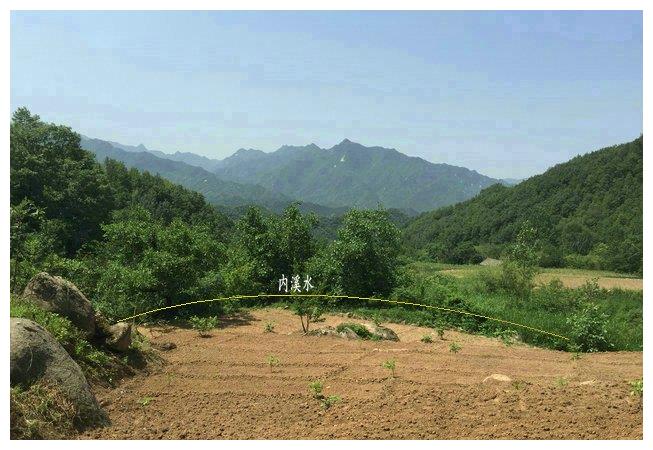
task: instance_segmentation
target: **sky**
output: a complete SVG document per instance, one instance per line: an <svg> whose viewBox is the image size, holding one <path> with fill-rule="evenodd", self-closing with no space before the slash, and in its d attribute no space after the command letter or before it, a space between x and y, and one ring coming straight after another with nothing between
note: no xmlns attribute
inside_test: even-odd
<svg viewBox="0 0 653 450"><path fill-rule="evenodd" d="M581 153L632 140L642 133L642 95L643 49L641 12L78 12L11 12L11 109L26 106L45 121L66 124L83 135L169 152L186 151L221 159L244 147L272 151L282 146L314 143L327 149L346 138L359 143L387 147L434 162L463 166L497 178L525 178Z"/></svg>

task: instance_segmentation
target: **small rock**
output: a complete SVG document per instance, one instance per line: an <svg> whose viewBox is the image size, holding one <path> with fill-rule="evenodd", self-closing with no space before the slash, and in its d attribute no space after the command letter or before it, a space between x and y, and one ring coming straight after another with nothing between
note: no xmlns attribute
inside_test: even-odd
<svg viewBox="0 0 653 450"><path fill-rule="evenodd" d="M131 335L132 333L131 324L123 322L120 322L109 327L107 331L109 335L107 337L105 343L110 349L120 352L126 352L129 348L132 342Z"/></svg>
<svg viewBox="0 0 653 450"><path fill-rule="evenodd" d="M583 381L578 384L580 385L592 385L596 384L596 380L586 380L588 381Z"/></svg>
<svg viewBox="0 0 653 450"><path fill-rule="evenodd" d="M161 351L169 351L174 349L178 347L177 346L176 344L172 342L162 342L160 343L153 343L152 346L156 349L160 350Z"/></svg>
<svg viewBox="0 0 653 450"><path fill-rule="evenodd" d="M483 382L484 383L491 381L506 382L511 382L512 380L511 378L505 375L501 374L492 374L484 379Z"/></svg>

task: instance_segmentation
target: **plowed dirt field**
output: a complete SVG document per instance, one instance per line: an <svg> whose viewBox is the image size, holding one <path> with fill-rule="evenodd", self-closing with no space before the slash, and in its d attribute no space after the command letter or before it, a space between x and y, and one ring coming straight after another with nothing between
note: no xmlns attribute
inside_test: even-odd
<svg viewBox="0 0 653 450"><path fill-rule="evenodd" d="M589 353L574 361L570 354L518 345L506 346L499 340L447 331L442 341L434 334L432 343L420 343L420 338L434 330L405 325L385 324L398 334L400 342L351 340L329 336L302 336L298 317L283 309L253 310L213 331L210 338L200 338L195 331L173 327L141 329L154 343L173 342L177 348L161 353L165 363L152 373L123 380L117 388L96 390L98 398L110 416L111 426L86 432L81 438L112 439L539 439L642 439L642 410L640 398L630 394L629 381L642 377L642 352ZM342 400L326 410L308 389L309 382L319 379L324 382L324 395L339 395ZM352 320L343 317L330 316L316 328ZM383 361L396 359L396 378L381 366ZM267 320L275 323L274 333L263 332ZM271 368L267 361L269 354L278 358L279 365ZM454 341L462 348L457 354L449 350Z"/></svg>

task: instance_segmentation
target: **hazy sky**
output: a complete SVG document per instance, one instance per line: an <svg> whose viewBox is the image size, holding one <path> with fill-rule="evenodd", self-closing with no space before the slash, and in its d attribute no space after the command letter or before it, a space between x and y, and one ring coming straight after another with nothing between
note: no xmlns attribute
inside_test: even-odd
<svg viewBox="0 0 653 450"><path fill-rule="evenodd" d="M189 151L220 159L243 147L271 151L284 144L303 145L313 142L322 147L331 147L346 137L363 144L388 147L432 161L465 166L495 177L522 177L535 174L574 155L634 139L642 132L642 16L640 12L240 12L13 12L11 16L11 107L26 106L47 121L67 124L84 135L167 151Z"/></svg>

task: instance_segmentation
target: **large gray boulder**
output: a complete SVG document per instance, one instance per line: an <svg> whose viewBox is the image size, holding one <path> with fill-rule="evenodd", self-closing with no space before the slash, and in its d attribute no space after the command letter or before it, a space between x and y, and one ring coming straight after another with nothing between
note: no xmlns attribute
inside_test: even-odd
<svg viewBox="0 0 653 450"><path fill-rule="evenodd" d="M45 384L58 390L76 409L76 425L80 427L99 424L105 422L105 415L97 402L81 369L52 335L34 321L21 318L10 318L10 386L20 386L26 388L37 382Z"/></svg>
<svg viewBox="0 0 653 450"><path fill-rule="evenodd" d="M379 339L384 340L399 341L398 335L391 329L380 325L374 324L365 324L364 326L374 335L378 337Z"/></svg>
<svg viewBox="0 0 653 450"><path fill-rule="evenodd" d="M24 298L36 304L46 310L60 315L68 319L77 327L84 331L89 338L95 334L95 312L90 302L78 288L72 283L58 276L52 276L44 272L35 275L28 283L23 293Z"/></svg>

